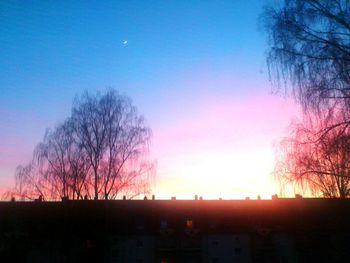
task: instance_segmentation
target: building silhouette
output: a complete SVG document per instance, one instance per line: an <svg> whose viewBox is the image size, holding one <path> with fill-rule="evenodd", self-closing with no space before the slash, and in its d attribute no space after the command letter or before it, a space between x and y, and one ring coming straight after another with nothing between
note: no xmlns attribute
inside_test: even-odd
<svg viewBox="0 0 350 263"><path fill-rule="evenodd" d="M85 262L133 262L137 263L156 262L160 263L191 262L215 263L230 262L264 263L271 262L281 263L304 262L350 262L350 199L323 199L303 198L299 197L290 199L274 198L270 200L135 200L96 201L89 200L53 202L0 202L0 262Z"/></svg>

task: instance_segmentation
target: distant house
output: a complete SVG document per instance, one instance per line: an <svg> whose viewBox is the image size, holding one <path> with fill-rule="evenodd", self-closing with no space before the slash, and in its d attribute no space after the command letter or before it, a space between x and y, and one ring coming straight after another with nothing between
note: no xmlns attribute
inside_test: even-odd
<svg viewBox="0 0 350 263"><path fill-rule="evenodd" d="M218 263L229 262L252 263L333 262L349 262L350 254L350 199L311 199L298 197L294 199L254 200L220 200L216 201L200 200L143 200L91 201L87 200L56 202L0 202L0 262L113 262L138 263L155 262L162 263L189 262Z"/></svg>

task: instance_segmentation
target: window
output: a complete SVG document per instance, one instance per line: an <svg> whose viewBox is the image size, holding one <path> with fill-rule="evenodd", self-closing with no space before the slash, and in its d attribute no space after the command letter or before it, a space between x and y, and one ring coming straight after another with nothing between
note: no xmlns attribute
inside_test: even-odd
<svg viewBox="0 0 350 263"><path fill-rule="evenodd" d="M167 263L167 260L166 259L162 259L161 262L162 263Z"/></svg>
<svg viewBox="0 0 350 263"><path fill-rule="evenodd" d="M235 250L235 255L241 255L241 248L235 248L235 249L234 252Z"/></svg>
<svg viewBox="0 0 350 263"><path fill-rule="evenodd" d="M281 261L281 263L288 263L289 261L287 257L286 256L282 256Z"/></svg>
<svg viewBox="0 0 350 263"><path fill-rule="evenodd" d="M143 245L143 244L142 240L138 239L136 241L136 246L138 247L142 247Z"/></svg>
<svg viewBox="0 0 350 263"><path fill-rule="evenodd" d="M218 225L219 224L215 221L210 221L209 224L209 228L214 229L216 229Z"/></svg>
<svg viewBox="0 0 350 263"><path fill-rule="evenodd" d="M94 246L92 241L89 239L87 239L86 242L86 248L90 249L94 247L92 246Z"/></svg>
<svg viewBox="0 0 350 263"><path fill-rule="evenodd" d="M144 228L144 221L142 220L136 220L136 228L139 230L143 230Z"/></svg>
<svg viewBox="0 0 350 263"><path fill-rule="evenodd" d="M160 228L162 229L166 229L168 227L168 223L167 220L161 220L160 224Z"/></svg>
<svg viewBox="0 0 350 263"><path fill-rule="evenodd" d="M219 242L217 241L213 241L212 243L213 247L218 247Z"/></svg>
<svg viewBox="0 0 350 263"><path fill-rule="evenodd" d="M118 248L112 248L111 251L112 256L114 257L118 257L119 256L119 252Z"/></svg>
<svg viewBox="0 0 350 263"><path fill-rule="evenodd" d="M193 227L193 220L191 219L187 219L186 222L186 227L192 229Z"/></svg>
<svg viewBox="0 0 350 263"><path fill-rule="evenodd" d="M219 263L219 261L220 263L219 258L212 258L211 262L214 263Z"/></svg>

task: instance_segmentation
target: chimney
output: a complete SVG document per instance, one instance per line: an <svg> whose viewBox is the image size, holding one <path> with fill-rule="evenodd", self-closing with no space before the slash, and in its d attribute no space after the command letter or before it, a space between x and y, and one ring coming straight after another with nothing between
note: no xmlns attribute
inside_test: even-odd
<svg viewBox="0 0 350 263"><path fill-rule="evenodd" d="M250 200L250 197L246 197L245 200Z"/></svg>
<svg viewBox="0 0 350 263"><path fill-rule="evenodd" d="M172 199L170 200L175 201L176 199L176 197L174 196L170 198Z"/></svg>
<svg viewBox="0 0 350 263"><path fill-rule="evenodd" d="M123 196L123 200L126 200L126 196L124 194Z"/></svg>
<svg viewBox="0 0 350 263"><path fill-rule="evenodd" d="M37 199L34 199L34 202L42 202L43 198L41 194Z"/></svg>
<svg viewBox="0 0 350 263"><path fill-rule="evenodd" d="M198 200L198 195L195 195L195 200Z"/></svg>
<svg viewBox="0 0 350 263"><path fill-rule="evenodd" d="M155 195L153 193L152 198L152 200L155 200Z"/></svg>
<svg viewBox="0 0 350 263"><path fill-rule="evenodd" d="M147 196L145 194L144 199L145 200L147 200Z"/></svg>
<svg viewBox="0 0 350 263"><path fill-rule="evenodd" d="M200 200L201 200L202 202L203 198L201 195L199 199Z"/></svg>
<svg viewBox="0 0 350 263"><path fill-rule="evenodd" d="M278 195L276 194L274 195L272 195L272 200L277 200L278 199Z"/></svg>
<svg viewBox="0 0 350 263"><path fill-rule="evenodd" d="M298 194L295 194L295 198L298 199L302 199L302 195Z"/></svg>

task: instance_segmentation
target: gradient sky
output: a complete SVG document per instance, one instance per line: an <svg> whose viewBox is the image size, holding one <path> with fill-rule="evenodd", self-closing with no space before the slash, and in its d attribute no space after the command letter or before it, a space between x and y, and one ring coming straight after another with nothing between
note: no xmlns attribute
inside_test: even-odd
<svg viewBox="0 0 350 263"><path fill-rule="evenodd" d="M266 38L258 29L258 17L266 1L258 0L238 1L196 1L190 0L126 1L10 1L0 1L0 189L12 186L15 167L30 160L35 145L42 139L46 128L53 127L69 116L73 97L83 91L103 91L111 87L132 98L134 103L146 118L154 134L151 150L152 158L157 160L158 168L154 192L158 198L192 198L196 193L206 198L243 198L247 196L255 197L259 194L264 198L279 191L270 174L273 168L273 144L284 135L291 118L299 114L298 107L290 100L272 94L265 63Z"/></svg>

